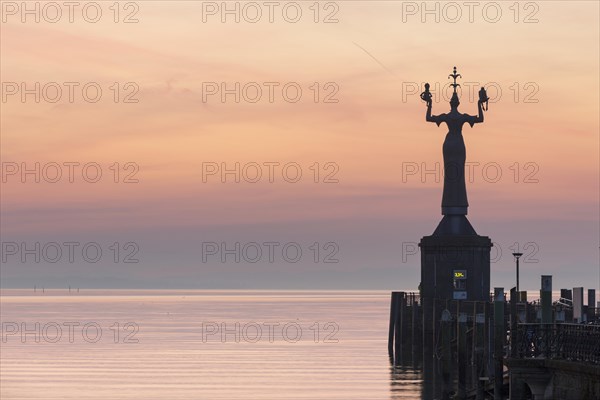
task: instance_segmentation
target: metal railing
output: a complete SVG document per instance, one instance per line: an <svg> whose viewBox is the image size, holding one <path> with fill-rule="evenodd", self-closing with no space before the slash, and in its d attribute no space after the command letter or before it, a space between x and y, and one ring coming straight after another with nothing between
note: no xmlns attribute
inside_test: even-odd
<svg viewBox="0 0 600 400"><path fill-rule="evenodd" d="M518 324L515 337L516 353L517 358L535 358L554 359L596 364L600 364L600 325L568 324Z"/></svg>

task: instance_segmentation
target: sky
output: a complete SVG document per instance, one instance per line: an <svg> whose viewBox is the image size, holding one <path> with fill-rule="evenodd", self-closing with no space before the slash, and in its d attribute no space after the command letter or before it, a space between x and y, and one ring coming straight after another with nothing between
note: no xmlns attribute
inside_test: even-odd
<svg viewBox="0 0 600 400"><path fill-rule="evenodd" d="M421 262L416 245L422 236L431 235L440 220L442 144L447 127L425 122L425 106L418 96L427 81L435 92L433 114L448 112L448 76L455 65L462 76L460 112L476 114L478 87L485 86L491 99L484 123L462 129L467 148L469 219L478 233L492 238L492 287L515 285L513 251L521 250L521 287L533 290L540 288L540 275L553 275L555 288L598 287L600 279L599 158L599 5L596 1L479 2L472 8L460 2L358 1L326 2L246 2L156 1L80 3L71 13L61 1L61 12L44 2L28 14L18 2L3 2L0 30L1 120L1 182L2 287L309 289L417 289Z"/></svg>

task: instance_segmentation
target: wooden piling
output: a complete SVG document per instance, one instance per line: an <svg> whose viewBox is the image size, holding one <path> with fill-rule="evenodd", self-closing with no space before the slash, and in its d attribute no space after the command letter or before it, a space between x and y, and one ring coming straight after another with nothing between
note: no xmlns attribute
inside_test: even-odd
<svg viewBox="0 0 600 400"><path fill-rule="evenodd" d="M405 321L404 320L406 301L406 294L403 292L399 292L398 296L396 299L396 304L395 309L396 313L395 320L396 321L394 338L395 344L394 349L395 353L394 360L395 365L401 364L403 360L402 346L405 339L403 334Z"/></svg>
<svg viewBox="0 0 600 400"><path fill-rule="evenodd" d="M596 320L596 293L595 289L588 289L588 312L587 316L588 322L591 322Z"/></svg>
<svg viewBox="0 0 600 400"><path fill-rule="evenodd" d="M422 329L422 351L423 373L423 378L424 382L422 394L422 398L429 399L434 398L435 377L433 360L434 354L433 350L434 338L434 334L433 325L435 312L434 311L434 300L429 298L421 298L422 308L422 319L421 323Z"/></svg>
<svg viewBox="0 0 600 400"><path fill-rule="evenodd" d="M467 366L467 360L466 355L467 351L466 346L466 314L460 313L460 306L461 302L457 300L456 305L457 327L456 333L457 337L457 367L458 375L457 384L458 382L457 394L458 398L462 399L466 398L466 380L467 376L466 372Z"/></svg>
<svg viewBox="0 0 600 400"><path fill-rule="evenodd" d="M502 400L503 376L503 352L505 332L504 325L504 289L502 287L494 289L494 400Z"/></svg>
<svg viewBox="0 0 600 400"><path fill-rule="evenodd" d="M416 333L417 315L417 309L416 311L417 305L414 293L411 297L411 359L414 365L415 363L415 353L416 353L415 349L418 348L417 343Z"/></svg>
<svg viewBox="0 0 600 400"><path fill-rule="evenodd" d="M485 375L489 378L492 374L492 368L493 368L491 360L492 350L490 346L491 342L492 333L491 324L491 304L488 302L484 302L484 321L483 344L483 357L485 365Z"/></svg>
<svg viewBox="0 0 600 400"><path fill-rule="evenodd" d="M396 313L396 298L399 292L392 292L391 296L390 313L389 327L388 344L388 354L393 363L394 355L394 348L393 346L395 325L396 323L395 319Z"/></svg>
<svg viewBox="0 0 600 400"><path fill-rule="evenodd" d="M452 369L451 360L452 356L451 341L452 330L451 332L452 317L448 309L448 305L446 303L446 309L441 314L441 329L440 333L441 339L441 363L442 385L441 399L448 399L450 395Z"/></svg>
<svg viewBox="0 0 600 400"><path fill-rule="evenodd" d="M517 316L517 303L518 299L517 296L519 295L514 287L510 291L510 357L515 358L517 354L516 338Z"/></svg>
<svg viewBox="0 0 600 400"><path fill-rule="evenodd" d="M553 314L552 305L552 275L541 275L541 288L540 293L542 312L541 311L542 316L541 321L543 323L552 323L553 319L552 312Z"/></svg>

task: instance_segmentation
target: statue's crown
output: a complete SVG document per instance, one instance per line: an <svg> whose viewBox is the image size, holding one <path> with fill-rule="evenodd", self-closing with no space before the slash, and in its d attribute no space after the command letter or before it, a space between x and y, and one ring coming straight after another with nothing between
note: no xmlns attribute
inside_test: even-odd
<svg viewBox="0 0 600 400"><path fill-rule="evenodd" d="M448 76L448 78L452 77L453 79L453 83L450 85L454 88L453 93L454 91L453 98L455 93L456 95L456 87L460 86L460 84L457 84L456 81L458 77L462 78L462 76L461 75L457 73L457 69L455 65L453 68L453 73Z"/></svg>

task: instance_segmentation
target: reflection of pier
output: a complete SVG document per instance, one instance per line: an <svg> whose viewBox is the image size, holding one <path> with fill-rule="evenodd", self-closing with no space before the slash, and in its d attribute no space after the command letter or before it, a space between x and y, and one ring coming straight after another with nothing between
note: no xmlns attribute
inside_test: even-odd
<svg viewBox="0 0 600 400"><path fill-rule="evenodd" d="M542 291L542 302L520 301L514 288L508 302L502 289L498 288L491 301L441 300L421 299L416 293L392 292L388 352L395 367L408 366L422 368L424 381L423 399L503 399L510 395L510 399L600 399L600 314L594 306L595 293L590 293L590 304L574 311L568 296L552 304L550 294ZM587 321L588 324L574 324L573 321Z"/></svg>

